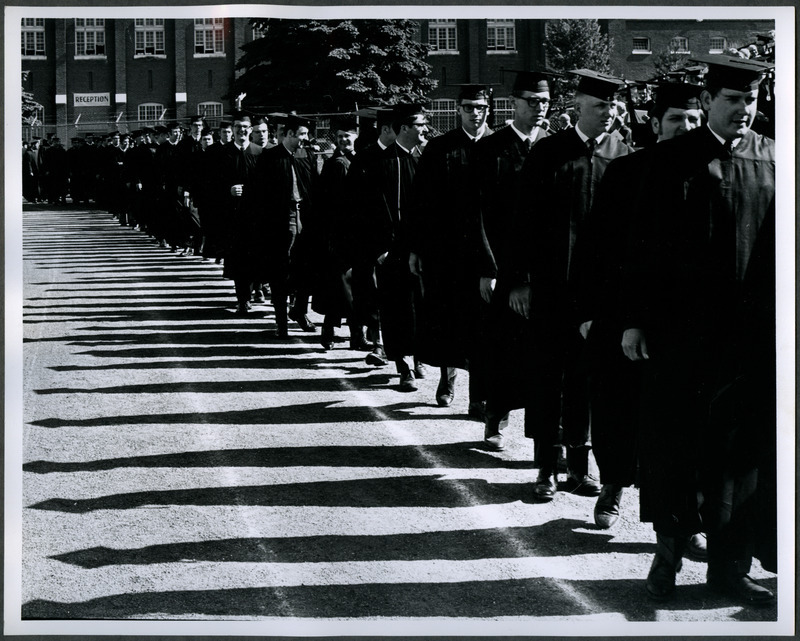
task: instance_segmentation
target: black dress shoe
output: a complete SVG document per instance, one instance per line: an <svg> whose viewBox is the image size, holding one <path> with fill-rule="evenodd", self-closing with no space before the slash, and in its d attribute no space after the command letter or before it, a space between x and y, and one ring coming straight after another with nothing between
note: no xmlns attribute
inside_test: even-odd
<svg viewBox="0 0 800 641"><path fill-rule="evenodd" d="M237 304L236 314L238 315L245 316L249 314L251 307L249 302L241 302Z"/></svg>
<svg viewBox="0 0 800 641"><path fill-rule="evenodd" d="M285 327L278 327L275 331L274 336L275 338L282 339L287 339L289 335L288 334L288 329Z"/></svg>
<svg viewBox="0 0 800 641"><path fill-rule="evenodd" d="M400 375L400 391L406 392L410 392L417 391L418 388L416 383L414 371L412 370Z"/></svg>
<svg viewBox="0 0 800 641"><path fill-rule="evenodd" d="M737 602L747 605L760 606L773 604L775 600L774 594L747 575L740 576L709 572L707 578L707 586L715 592L732 598Z"/></svg>
<svg viewBox="0 0 800 641"><path fill-rule="evenodd" d="M445 407L450 406L454 398L454 394L455 382L457 378L457 369L453 368L442 368L442 374L436 392L436 398L437 404L441 407Z"/></svg>
<svg viewBox="0 0 800 641"><path fill-rule="evenodd" d="M541 469L539 473L534 485L534 497L537 502L547 502L552 501L556 493L557 489L555 471Z"/></svg>
<svg viewBox="0 0 800 641"><path fill-rule="evenodd" d="M569 472L567 482L567 489L571 492L583 496L591 497L600 495L601 491L601 485L594 477L589 474L578 476Z"/></svg>
<svg viewBox="0 0 800 641"><path fill-rule="evenodd" d="M332 350L335 339L335 336L333 327L323 326L321 334L320 342L324 349L327 351Z"/></svg>
<svg viewBox="0 0 800 641"><path fill-rule="evenodd" d="M608 529L614 525L619 517L619 509L621 500L623 493L623 487L608 484L604 484L602 488L594 509L594 520L597 526L603 529Z"/></svg>
<svg viewBox="0 0 800 641"><path fill-rule="evenodd" d="M315 325L310 320L307 315L301 313L293 308L288 312L288 318L297 322L300 327L303 331L310 332L315 332Z"/></svg>
<svg viewBox="0 0 800 641"><path fill-rule="evenodd" d="M418 379L422 379L426 378L427 373L427 369L423 363L419 362L415 362L414 371L415 377Z"/></svg>
<svg viewBox="0 0 800 641"><path fill-rule="evenodd" d="M261 304L266 302L266 298L261 290L256 290L252 295L252 302L256 303L257 304Z"/></svg>
<svg viewBox="0 0 800 641"><path fill-rule="evenodd" d="M666 559L658 554L656 554L651 565L646 581L645 587L649 597L655 600L660 601L669 599L675 591L676 573L680 570L681 564L678 560L677 567Z"/></svg>
<svg viewBox="0 0 800 641"><path fill-rule="evenodd" d="M699 562L706 562L708 558L706 535L702 533L697 533L687 538L684 556Z"/></svg>
<svg viewBox="0 0 800 641"><path fill-rule="evenodd" d="M366 356L365 362L368 364L378 366L385 366L389 363L384 350L381 345L376 345L372 352Z"/></svg>

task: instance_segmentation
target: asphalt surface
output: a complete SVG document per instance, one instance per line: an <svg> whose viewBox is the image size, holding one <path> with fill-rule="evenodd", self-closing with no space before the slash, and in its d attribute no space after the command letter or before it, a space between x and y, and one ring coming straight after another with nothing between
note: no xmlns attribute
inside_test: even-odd
<svg viewBox="0 0 800 641"><path fill-rule="evenodd" d="M438 374L433 368L416 393L401 393L393 367L372 367L342 339L329 353L291 322L289 340L275 341L271 305L256 306L248 318L234 316L233 283L221 278L221 266L192 257L180 257L100 211L27 206L24 215L24 390L21 611L23 620L270 621L263 633L354 630L391 635L430 633L492 635L655 634L674 621L684 633L697 633L699 623L740 625L733 633L767 634L778 615L778 607L746 608L706 591L704 563L685 560L674 599L661 604L646 599L643 585L655 547L651 527L638 521L638 492L625 492L622 519L609 531L597 529L592 520L593 499L560 491L552 504L532 502L532 443L522 436L521 412L514 412L503 453L482 449L483 426L467 418L467 373L460 373L454 406L440 409L433 398ZM751 574L776 591L778 578L756 566Z"/></svg>

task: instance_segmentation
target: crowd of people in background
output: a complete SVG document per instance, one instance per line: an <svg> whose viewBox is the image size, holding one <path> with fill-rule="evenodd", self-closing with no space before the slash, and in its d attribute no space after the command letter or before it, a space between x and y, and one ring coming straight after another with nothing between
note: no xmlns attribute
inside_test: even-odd
<svg viewBox="0 0 800 641"><path fill-rule="evenodd" d="M436 404L448 408L457 394L459 371L468 371L469 416L484 424L484 448L500 452L511 411L524 410L524 434L534 441L533 499L550 502L563 489L595 499L596 526L610 529L618 519L625 487L641 486L641 519L653 523L658 546L646 584L647 594L658 601L672 596L683 556L708 561L708 586L746 604L771 603L774 595L747 575L755 555L767 569L776 569L775 518L774 142L753 129L775 125L758 107L759 90L775 65L725 56L706 56L703 83L665 82L632 109L628 82L586 69L572 71L578 82L570 111L551 112L552 74L536 71L518 72L510 95L514 117L493 131L487 124L492 94L484 85L459 87L456 128L433 137L424 105L405 103L332 119L336 150L325 159L314 151L312 120L290 113L264 115L239 111L213 130L197 115L185 133L177 122L153 129L74 139L66 152L56 137L43 149L35 140L24 153L24 197L30 202L89 204L102 208L171 251L223 264L223 276L234 281L235 314L245 318L271 298L277 340L288 338L290 320L304 333L317 333L308 308L325 317L318 339L324 350L334 349L343 322L349 327L349 346L375 367L395 366L401 392L415 392L427 366L438 369ZM566 461L567 483L557 483L562 453Z"/></svg>

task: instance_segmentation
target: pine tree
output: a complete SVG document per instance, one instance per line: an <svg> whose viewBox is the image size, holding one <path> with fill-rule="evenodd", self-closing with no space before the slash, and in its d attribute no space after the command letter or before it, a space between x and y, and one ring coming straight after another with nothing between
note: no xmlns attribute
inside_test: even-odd
<svg viewBox="0 0 800 641"><path fill-rule="evenodd" d="M243 46L244 54L236 65L245 72L236 80L231 94L247 93L244 107L297 109L302 112L331 112L353 110L356 105L387 104L424 98L425 94L436 87L436 81L428 78L431 68L425 60L428 47L415 40L417 23L410 20L346 20L312 21L270 19L253 19L250 24L262 30L263 36Z"/></svg>
<svg viewBox="0 0 800 641"><path fill-rule="evenodd" d="M599 23L596 19L562 19L558 20L548 20L545 26L545 38L544 45L548 69L554 72L563 73L575 69L585 68L602 73L610 73L610 52L613 42L607 34L603 34ZM563 108L567 102L566 96L571 94L577 84L577 80L567 76L557 78L554 105L556 109Z"/></svg>

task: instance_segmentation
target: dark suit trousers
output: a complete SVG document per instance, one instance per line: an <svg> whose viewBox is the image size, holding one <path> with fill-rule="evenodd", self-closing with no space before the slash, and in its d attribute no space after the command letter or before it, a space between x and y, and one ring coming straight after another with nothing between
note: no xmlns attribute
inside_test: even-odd
<svg viewBox="0 0 800 641"><path fill-rule="evenodd" d="M401 258L388 256L386 261L376 268L380 322L387 359L397 361L416 354L416 334L417 310L421 294L419 278L411 274L408 264L407 257L403 254Z"/></svg>

